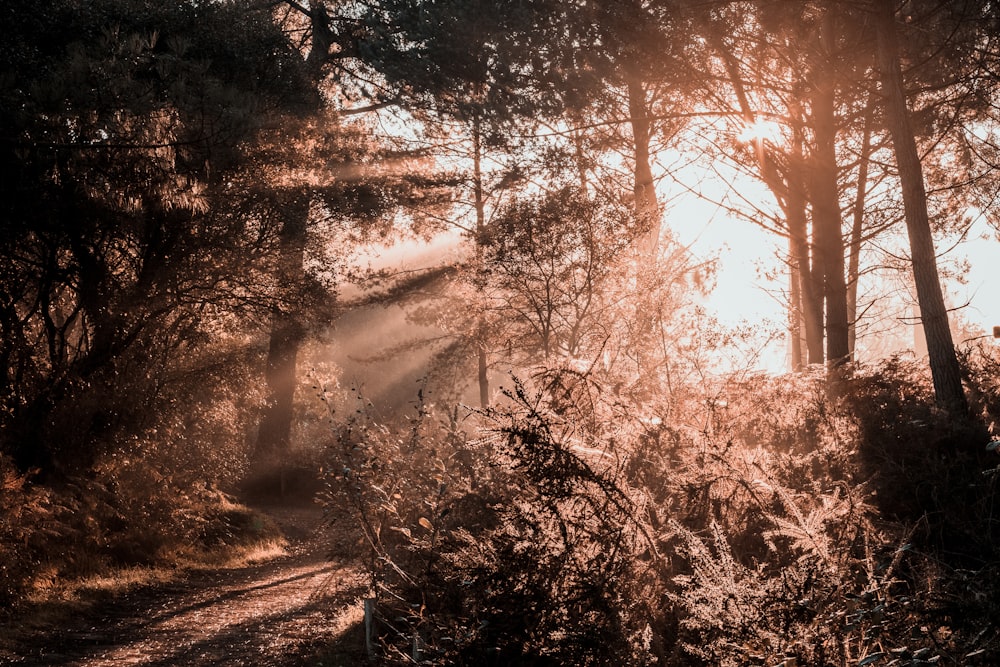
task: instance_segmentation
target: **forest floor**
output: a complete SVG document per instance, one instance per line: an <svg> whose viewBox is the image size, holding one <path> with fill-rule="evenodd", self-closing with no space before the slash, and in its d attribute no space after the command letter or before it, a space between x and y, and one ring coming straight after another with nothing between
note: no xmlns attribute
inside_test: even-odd
<svg viewBox="0 0 1000 667"><path fill-rule="evenodd" d="M237 567L182 571L166 583L144 585L103 599L63 604L63 608L30 614L18 622L18 627L5 629L0 650L0 664L64 667L107 667L122 665L163 666L239 666L282 667L355 665L364 662L363 601L367 584L346 535L338 539L323 523L321 509L311 506L275 506L255 508L276 520L289 542L284 554L259 563Z"/></svg>

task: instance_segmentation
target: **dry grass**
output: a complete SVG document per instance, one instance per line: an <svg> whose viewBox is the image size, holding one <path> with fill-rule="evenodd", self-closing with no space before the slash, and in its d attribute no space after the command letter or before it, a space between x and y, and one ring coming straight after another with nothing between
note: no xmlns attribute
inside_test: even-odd
<svg viewBox="0 0 1000 667"><path fill-rule="evenodd" d="M179 559L179 567L187 569L236 569L265 562L288 555L288 541L282 537L244 545L239 545L228 550L205 553L201 557L190 560Z"/></svg>
<svg viewBox="0 0 1000 667"><path fill-rule="evenodd" d="M36 577L26 598L28 605L35 606L57 602L70 603L118 596L138 588L165 584L176 580L189 571L237 569L269 561L288 555L288 541L281 537L214 550L180 554L168 565L119 567L97 574L67 580L56 578L55 568L46 568Z"/></svg>

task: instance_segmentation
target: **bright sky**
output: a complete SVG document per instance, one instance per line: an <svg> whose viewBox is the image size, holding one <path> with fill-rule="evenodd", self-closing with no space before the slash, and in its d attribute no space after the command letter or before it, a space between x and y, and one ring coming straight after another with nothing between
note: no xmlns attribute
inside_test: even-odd
<svg viewBox="0 0 1000 667"><path fill-rule="evenodd" d="M701 177L701 168L696 163L690 167L683 167L672 175L687 187L672 183L667 179L661 182L661 199L667 203L664 223L674 238L700 258L717 257L716 287L702 305L724 326L734 328L746 325L763 325L767 328L783 329L788 318L781 294L788 289L783 272L778 272L778 249L785 241L747 220L737 219L708 199L718 201L724 200L728 186ZM733 360L734 365L746 363L753 368L780 373L788 368L788 352L784 339L771 342L757 360ZM762 202L765 208L774 198L758 180L742 179L736 183L747 200ZM669 156L669 160L675 165L684 163L685 159ZM697 189L705 198L686 190L688 186Z"/></svg>
<svg viewBox="0 0 1000 667"><path fill-rule="evenodd" d="M786 274L779 270L777 258L786 246L786 241L746 220L737 219L694 194L676 194L664 221L675 237L700 257L718 256L719 260L716 288L704 304L724 325L733 326L764 321L783 326L787 316L781 298L788 288ZM971 326L991 335L993 326L1000 326L1000 242L995 231L981 216L964 241L940 259L941 263L954 263L968 258L970 268L963 281L947 280L944 286L949 307L959 308L958 314ZM787 344L782 340L770 344L759 365L769 371L778 372L788 369ZM737 183L749 201L771 202L773 197L762 184L745 178ZM947 250L955 241L938 240L938 253ZM712 198L721 198L721 192L712 192ZM913 334L900 332L906 338Z"/></svg>
<svg viewBox="0 0 1000 667"><path fill-rule="evenodd" d="M735 326L742 320L766 317L784 319L783 308L772 292L785 288L784 282L768 281L761 273L761 268L774 266L778 240L773 235L745 220L736 220L712 204L689 194L676 202L667 215L666 224L679 242L687 246L699 257L719 256L719 266L716 288L708 298L708 305L717 310L720 321Z"/></svg>
<svg viewBox="0 0 1000 667"><path fill-rule="evenodd" d="M972 324L977 325L991 335L993 326L1000 326L1000 240L996 232L984 219L980 218L974 223L968 239L957 251L970 259L970 270L966 277L966 284L951 286L955 296L954 303L958 305L968 302L969 306L962 311L965 318Z"/></svg>
<svg viewBox="0 0 1000 667"><path fill-rule="evenodd" d="M725 327L764 323L779 328L784 326L787 316L780 297L787 286L784 274L776 271L777 257L785 241L746 220L735 219L693 194L676 199L666 218L666 223L674 236L700 258L719 257L715 288L703 304ZM953 281L946 284L949 302L953 306L969 303L960 313L969 324L991 334L993 325L1000 325L1000 246L994 231L983 220L973 227L967 241L948 254L948 259L966 257L970 258L970 269L963 284ZM432 266L440 262L443 256L460 254L461 237L456 233L440 235L429 242L403 242L389 248L374 249L368 259L379 268L412 268ZM753 367L773 372L782 372L788 369L788 352L785 340L779 339L768 345ZM777 279L768 278L767 273L777 274Z"/></svg>

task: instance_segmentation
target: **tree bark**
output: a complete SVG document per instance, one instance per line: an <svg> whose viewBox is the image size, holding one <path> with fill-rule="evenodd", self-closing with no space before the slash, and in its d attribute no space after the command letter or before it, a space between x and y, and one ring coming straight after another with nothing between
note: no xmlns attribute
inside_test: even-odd
<svg viewBox="0 0 1000 667"><path fill-rule="evenodd" d="M305 334L294 291L302 285L305 276L304 252L308 231L308 222L311 196L307 189L289 191L284 206L284 218L279 240L279 277L286 292L281 299L285 303L273 310L265 375L267 399L258 429L255 451L255 461L269 463L271 459L288 451L291 444L291 433L294 416L294 396L297 379L297 356ZM330 55L333 39L328 11L324 1L310 2L307 14L311 30L310 50L305 59L306 72L318 89L323 74L322 70Z"/></svg>
<svg viewBox="0 0 1000 667"><path fill-rule="evenodd" d="M848 330L848 343L851 361L856 360L857 322L859 318L857 305L858 289L865 202L867 194L866 190L871 152L871 127L872 115L870 107L865 120L856 187L856 193L853 208L852 226L848 250L847 288Z"/></svg>
<svg viewBox="0 0 1000 667"><path fill-rule="evenodd" d="M835 92L835 73L830 65L833 49L835 24L832 10L828 8L821 24L819 61L814 71L812 97L812 118L815 137L815 163L812 170L811 195L814 225L816 260L823 278L823 296L826 307L826 358L832 368L847 362L849 357L847 299L842 223L837 176Z"/></svg>
<svg viewBox="0 0 1000 667"><path fill-rule="evenodd" d="M474 199L476 218L476 246L477 270L481 270L483 261L481 240L485 227L485 198L482 173L482 137L481 120L478 114L473 119L472 127L473 139ZM489 407L489 391L488 362L484 331L477 331L476 342L478 348L477 352L478 382L480 405L484 409ZM480 322L478 328L482 328L484 323Z"/></svg>
<svg viewBox="0 0 1000 667"><path fill-rule="evenodd" d="M584 131L580 129L572 129L572 138L574 149L574 158L577 170L577 174L578 184L580 191L583 195L588 195L590 188L588 174L588 162L586 158L584 145L585 137ZM573 128L578 128L584 124L581 118L576 114L572 112L570 117Z"/></svg>
<svg viewBox="0 0 1000 667"><path fill-rule="evenodd" d="M278 274L285 291L281 298L282 303L274 309L265 374L267 400L259 427L254 459L262 463L288 451L291 441L291 431L294 414L293 403L297 377L296 371L298 351L304 338L304 331L296 292L304 280L304 255L308 225L310 199L307 192L290 192L284 204L285 217L280 235Z"/></svg>
<svg viewBox="0 0 1000 667"><path fill-rule="evenodd" d="M801 290L798 273L798 267L793 241L789 237L789 301L788 326L790 361L790 370L794 372L800 371L804 369L803 341L804 343Z"/></svg>
<svg viewBox="0 0 1000 667"><path fill-rule="evenodd" d="M822 364L825 360L822 297L822 284L814 271L808 235L808 218L806 212L806 199L803 186L790 176L789 178L786 215L789 229L792 260L797 272L801 305L801 315L805 331L807 360L809 364Z"/></svg>
<svg viewBox="0 0 1000 667"><path fill-rule="evenodd" d="M630 123L633 136L634 158L634 195L636 218L640 228L644 233L639 247L643 256L655 262L661 229L660 210L650 163L651 121L646 99L646 90L640 75L632 71L626 71L627 89Z"/></svg>
<svg viewBox="0 0 1000 667"><path fill-rule="evenodd" d="M928 213L923 173L904 91L895 19L895 0L875 0L874 9L877 44L877 57L885 114L894 149L902 190L905 218L909 240L912 266L921 320L926 339L936 401L942 407L956 414L967 414L968 405L962 384L960 368L956 355L936 262L936 256Z"/></svg>
<svg viewBox="0 0 1000 667"><path fill-rule="evenodd" d="M268 398L259 427L254 459L263 463L289 450L291 441L291 430L294 418L294 396L297 377L296 371L298 350L303 338L302 326L297 320L282 313L274 315L269 345L265 377Z"/></svg>

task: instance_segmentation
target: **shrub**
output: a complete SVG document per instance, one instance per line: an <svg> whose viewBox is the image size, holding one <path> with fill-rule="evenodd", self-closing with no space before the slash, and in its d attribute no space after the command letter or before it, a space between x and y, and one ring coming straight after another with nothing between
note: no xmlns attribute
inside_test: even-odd
<svg viewBox="0 0 1000 667"><path fill-rule="evenodd" d="M706 390L701 400L686 397L686 424L646 416L676 414L675 404L633 407L583 373L562 369L537 374L530 385L515 382L501 405L460 420L456 411L442 421L423 403L403 430L376 424L361 413L341 425L335 452L337 474L330 477L330 497L348 501L369 542L373 595L380 613L382 658L389 663L464 664L886 665L983 664L1000 656L992 619L998 617L993 514L996 455L974 442L975 428L953 424L935 409L922 377L904 360L893 359L876 368L853 367L834 396L822 374L735 378ZM967 362L973 404L981 415L995 415L996 380L977 378L995 359Z"/></svg>
<svg viewBox="0 0 1000 667"><path fill-rule="evenodd" d="M52 425L52 435L78 430L67 442L87 441L87 455L77 459L67 454L57 469L19 473L8 457L0 455L0 601L7 610L32 595L87 577L106 574L117 568L174 564L178 559L203 557L207 552L275 538L276 531L250 524L246 511L220 490L220 485L232 485L246 470L248 426L254 417L255 394L243 390L252 371L253 350L226 345L200 348L155 381L143 374L127 375L116 380L124 395L103 403L108 387L95 387L60 407L78 418ZM115 414L100 433L90 427L98 410Z"/></svg>
<svg viewBox="0 0 1000 667"><path fill-rule="evenodd" d="M988 437L982 422L993 422L996 406L994 380L988 368L996 366L996 360L984 355L966 358L966 377L975 414L970 418L949 414L935 407L927 374L919 365L894 358L871 371L854 377L845 408L859 424L859 451L862 476L871 479L882 518L920 526L914 537L926 548L949 553L951 562L973 566L996 557L1000 543L1000 520L995 518L999 509L997 491L997 457L986 449Z"/></svg>
<svg viewBox="0 0 1000 667"><path fill-rule="evenodd" d="M556 419L540 399L518 384L508 394L509 406L478 415L488 430L486 437L469 440L453 412L447 422L434 422L432 411L419 407L406 436L356 418L342 428L337 450L339 474L331 481L331 494L347 498L363 528L372 554L369 565L383 623L382 641L385 660L407 662L416 640L423 660L432 664L604 664L613 659L633 664L648 646L650 616L636 613L635 601L647 598L640 573L657 566L653 539L633 517L640 511L632 497L615 483L614 454L587 447L603 445L574 430L572 419Z"/></svg>

